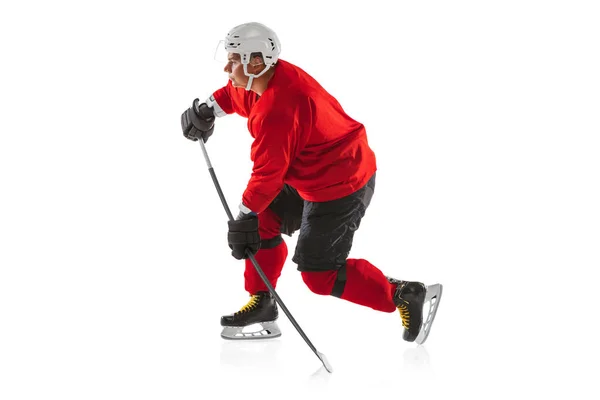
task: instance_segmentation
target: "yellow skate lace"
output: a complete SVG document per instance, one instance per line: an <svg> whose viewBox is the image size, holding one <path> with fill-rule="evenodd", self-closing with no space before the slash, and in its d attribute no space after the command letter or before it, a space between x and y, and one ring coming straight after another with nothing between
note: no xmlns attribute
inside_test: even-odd
<svg viewBox="0 0 600 400"><path fill-rule="evenodd" d="M256 295L252 295L248 303L241 308L239 312L236 314L247 312L255 308L258 304L260 297L261 296Z"/></svg>
<svg viewBox="0 0 600 400"><path fill-rule="evenodd" d="M404 328L409 329L410 323L410 315L406 304L399 304L401 305L397 306L398 309L402 320L402 324Z"/></svg>

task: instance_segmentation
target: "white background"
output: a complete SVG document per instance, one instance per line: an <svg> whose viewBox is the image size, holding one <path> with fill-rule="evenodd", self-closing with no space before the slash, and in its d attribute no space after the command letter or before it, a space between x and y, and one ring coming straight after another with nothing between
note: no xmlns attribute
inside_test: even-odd
<svg viewBox="0 0 600 400"><path fill-rule="evenodd" d="M452 1L387 1L304 2L197 1L3 2L0 8L0 399L99 399L378 398L598 398L598 304L595 278L600 262L600 170L598 136L600 132L600 15L594 1ZM231 258L226 241L226 217L198 145L182 137L179 118L195 97L203 99L227 82L222 64L213 61L214 48L232 26L254 20L273 27L282 42L282 58L298 65L318 79L367 130L379 167L375 197L356 237L351 256L368 259L389 276L445 285L444 296L428 343L419 347L402 341L399 314L387 314L309 292L289 258L276 290L316 347L327 356L335 371L331 375L319 369L320 363L281 311L282 337L271 342L233 343L220 339L219 316L238 310L248 300L243 289L243 263ZM230 207L236 207L250 173L250 135L241 116L220 118L207 148ZM296 238L286 240L292 253Z"/></svg>

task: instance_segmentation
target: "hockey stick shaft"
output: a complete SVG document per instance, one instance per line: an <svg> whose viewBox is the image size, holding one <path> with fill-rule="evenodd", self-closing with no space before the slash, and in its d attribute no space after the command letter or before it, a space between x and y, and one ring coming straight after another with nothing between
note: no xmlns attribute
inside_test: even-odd
<svg viewBox="0 0 600 400"><path fill-rule="evenodd" d="M332 373L332 368L325 356L325 355L317 351L317 350L296 321L283 302L269 281L252 253L247 249L246 254L251 261L257 272L288 318L301 336L310 348L320 360L328 372ZM211 163L204 142L201 138L199 141L209 172L225 210L230 221L235 220L227 203Z"/></svg>

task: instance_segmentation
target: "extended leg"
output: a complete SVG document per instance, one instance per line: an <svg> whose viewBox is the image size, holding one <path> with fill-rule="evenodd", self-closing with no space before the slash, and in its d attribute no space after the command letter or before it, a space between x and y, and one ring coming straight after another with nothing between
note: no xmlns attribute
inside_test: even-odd
<svg viewBox="0 0 600 400"><path fill-rule="evenodd" d="M395 285L389 282L384 274L367 260L361 259L348 259L345 265L338 270L314 271L301 271L302 279L312 292L323 295L332 295L351 302L377 310L390 313L396 311L393 295L395 291Z"/></svg>
<svg viewBox="0 0 600 400"><path fill-rule="evenodd" d="M306 202L300 234L293 261L297 263L305 283L313 292L322 295L330 295L383 312L399 311L404 329L403 336L405 341L422 343L427 339L441 296L441 285L426 286L421 283L389 279L376 267L365 259L348 258L355 233L370 202L374 189L374 176L368 184L351 195L329 202ZM423 317L426 304L430 304L429 312Z"/></svg>

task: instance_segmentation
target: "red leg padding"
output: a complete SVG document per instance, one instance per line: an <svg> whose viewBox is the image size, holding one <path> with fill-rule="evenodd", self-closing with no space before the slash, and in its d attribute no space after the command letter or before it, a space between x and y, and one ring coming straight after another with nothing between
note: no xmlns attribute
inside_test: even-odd
<svg viewBox="0 0 600 400"><path fill-rule="evenodd" d="M390 284L383 273L377 268L366 260L362 259L347 259L346 272L347 278L344 290L341 298L350 302L369 307L376 310L390 313L396 311L397 309L393 301L394 285ZM336 271L330 271L314 272L302 272L302 277L305 283L312 292L322 295L329 295L331 292L336 279Z"/></svg>
<svg viewBox="0 0 600 400"><path fill-rule="evenodd" d="M314 293L321 295L330 295L335 282L337 273L332 270L327 271L319 271L301 272L302 279L310 290Z"/></svg>
<svg viewBox="0 0 600 400"><path fill-rule="evenodd" d="M280 275L286 260L288 253L288 249L284 240L274 248L266 249L261 248L255 255L256 260L274 288ZM258 214L259 224L259 234L262 239L270 239L280 234L281 220L272 210L268 209ZM268 289L257 272L250 259L246 259L244 276L245 280L245 289L252 295L259 291L268 291Z"/></svg>
<svg viewBox="0 0 600 400"><path fill-rule="evenodd" d="M255 258L264 273L273 287L276 288L277 281L280 276L286 259L288 254L288 249L284 240L279 245L270 249L261 249L255 254ZM245 280L245 289L252 295L259 291L268 291L267 287L256 270L250 259L246 259L244 276Z"/></svg>
<svg viewBox="0 0 600 400"><path fill-rule="evenodd" d="M259 226L259 234L262 239L269 239L274 237L280 234L281 224L281 218L270 209L268 208L262 212L258 214Z"/></svg>

